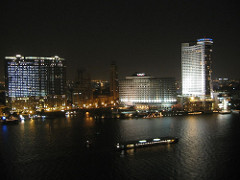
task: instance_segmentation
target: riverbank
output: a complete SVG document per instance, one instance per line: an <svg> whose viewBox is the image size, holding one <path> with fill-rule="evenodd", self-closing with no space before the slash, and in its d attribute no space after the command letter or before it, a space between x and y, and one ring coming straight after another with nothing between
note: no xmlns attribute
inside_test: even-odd
<svg viewBox="0 0 240 180"><path fill-rule="evenodd" d="M81 109L73 109L64 111L44 112L38 112L34 114L20 114L20 116L26 119L45 118L49 118L74 116L87 117L95 119L116 119L137 118L144 118L148 119L165 117L176 116L185 116L194 115L211 114L216 113L223 114L227 114L231 113L236 114L240 114L229 111L227 112L229 113L224 113L217 111L197 111L193 112L185 111L168 111L164 110L156 111L158 110L142 111L132 109L128 110L124 109L119 109L107 107L108 108L103 108Z"/></svg>

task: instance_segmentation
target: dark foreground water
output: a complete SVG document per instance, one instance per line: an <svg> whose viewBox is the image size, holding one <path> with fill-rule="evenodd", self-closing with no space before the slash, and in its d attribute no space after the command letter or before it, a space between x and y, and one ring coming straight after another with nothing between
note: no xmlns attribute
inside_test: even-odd
<svg viewBox="0 0 240 180"><path fill-rule="evenodd" d="M228 114L230 115L211 114L213 115L203 115L176 117L166 117L155 119L136 119L120 120L108 119L96 121L90 118L74 117L39 120L27 120L18 124L0 125L0 179L106 179L182 179L186 180L197 179L240 179L240 149L239 145L240 137L240 120L239 116ZM160 137L163 136L175 136L179 137L179 142L171 145L162 145L134 150L130 150L124 153L113 150L116 142L140 139ZM85 144L86 140L90 140L93 143L91 148L87 148Z"/></svg>

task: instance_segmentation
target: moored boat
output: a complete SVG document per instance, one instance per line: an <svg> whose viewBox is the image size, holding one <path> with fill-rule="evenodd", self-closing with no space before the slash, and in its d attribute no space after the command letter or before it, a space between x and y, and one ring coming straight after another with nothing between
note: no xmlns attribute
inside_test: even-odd
<svg viewBox="0 0 240 180"><path fill-rule="evenodd" d="M220 113L218 114L231 114L231 111L227 110L223 110L218 112Z"/></svg>
<svg viewBox="0 0 240 180"><path fill-rule="evenodd" d="M142 118L148 119L153 118L158 118L163 117L162 113L151 113L147 115Z"/></svg>
<svg viewBox="0 0 240 180"><path fill-rule="evenodd" d="M6 116L2 116L1 121L3 123L18 123L20 120L19 116L11 115L7 117Z"/></svg>

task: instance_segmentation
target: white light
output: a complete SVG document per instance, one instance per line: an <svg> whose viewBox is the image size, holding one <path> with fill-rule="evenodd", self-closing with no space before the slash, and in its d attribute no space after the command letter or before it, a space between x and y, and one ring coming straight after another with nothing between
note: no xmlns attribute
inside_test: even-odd
<svg viewBox="0 0 240 180"><path fill-rule="evenodd" d="M145 76L145 73L137 73L137 76L141 76L139 77Z"/></svg>
<svg viewBox="0 0 240 180"><path fill-rule="evenodd" d="M19 116L22 121L26 120L25 119L24 116L21 115Z"/></svg>

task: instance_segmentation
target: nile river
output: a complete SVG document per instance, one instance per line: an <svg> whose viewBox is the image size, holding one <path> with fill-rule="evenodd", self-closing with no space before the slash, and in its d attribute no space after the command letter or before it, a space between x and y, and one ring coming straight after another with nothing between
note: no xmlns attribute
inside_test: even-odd
<svg viewBox="0 0 240 180"><path fill-rule="evenodd" d="M76 116L63 118L26 120L16 124L12 124L0 125L1 130L0 139L0 163L1 179L101 179L179 179L183 180L202 179L240 179L240 149L239 145L240 131L240 117L232 114L211 114L209 115L199 115L185 116L165 117L153 119L109 119L95 120L91 118ZM141 139L162 137L165 136L174 136L179 138L179 142L171 145L162 145L137 149L124 152L119 152L114 149L115 144L121 141L127 141ZM88 139L92 144L88 149L85 143Z"/></svg>

